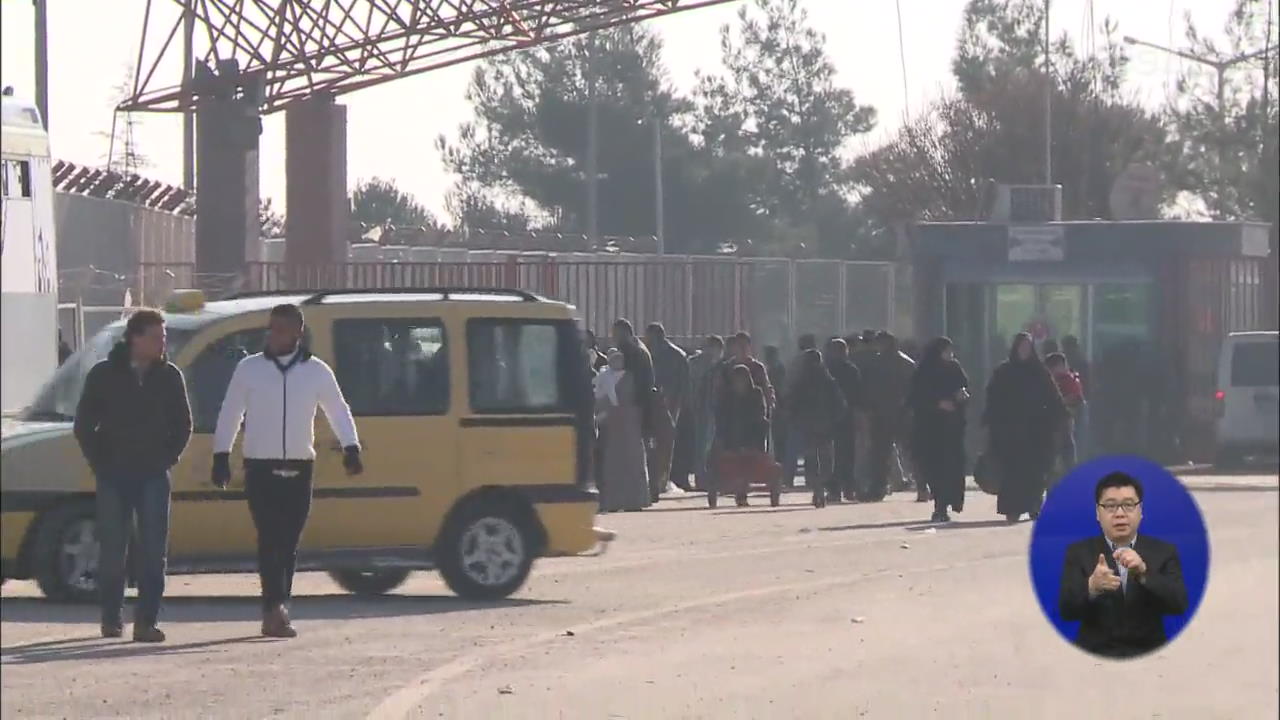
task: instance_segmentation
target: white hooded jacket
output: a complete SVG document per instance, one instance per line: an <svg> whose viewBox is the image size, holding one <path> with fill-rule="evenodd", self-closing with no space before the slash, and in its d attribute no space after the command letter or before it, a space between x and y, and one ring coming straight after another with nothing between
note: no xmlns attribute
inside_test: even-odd
<svg viewBox="0 0 1280 720"><path fill-rule="evenodd" d="M243 420L245 433L243 454L246 459L263 460L315 460L314 427L316 408L322 408L330 426L344 448L359 445L358 435L351 411L329 366L305 350L299 350L287 358L273 358L261 353L244 358L236 367L220 410L214 440L214 453L230 453Z"/></svg>

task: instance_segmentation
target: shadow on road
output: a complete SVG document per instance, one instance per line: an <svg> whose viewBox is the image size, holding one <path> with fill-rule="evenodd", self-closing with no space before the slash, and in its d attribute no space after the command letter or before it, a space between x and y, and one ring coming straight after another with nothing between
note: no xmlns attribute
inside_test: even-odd
<svg viewBox="0 0 1280 720"><path fill-rule="evenodd" d="M88 661L145 656L198 654L216 646L254 642L279 642L257 636L238 637L196 642L172 644L144 644L118 640L105 640L98 637L49 642L40 642L4 648L0 653L0 665L28 665L64 661Z"/></svg>
<svg viewBox="0 0 1280 720"><path fill-rule="evenodd" d="M370 597L358 597L346 594L295 597L290 612L295 620L313 620L379 618L450 613L539 605L567 604L560 600L511 599L483 603L463 600L454 596L392 595ZM260 598L247 596L178 596L165 598L165 620L169 622L239 622L260 620ZM6 598L0 608L0 621L7 623L57 623L98 625L99 611L95 605L68 605L37 598Z"/></svg>
<svg viewBox="0 0 1280 720"><path fill-rule="evenodd" d="M830 532L895 528L902 528L908 531L921 532L933 528L939 531L973 529L1014 526L1002 519L994 520L953 521L945 524L936 524L917 519L910 520L889 521L878 523L870 523L831 527L818 528L819 531Z"/></svg>
<svg viewBox="0 0 1280 720"><path fill-rule="evenodd" d="M1211 492L1280 492L1280 486L1275 485L1267 486L1227 485L1210 485L1195 484L1187 486L1192 493Z"/></svg>
<svg viewBox="0 0 1280 720"><path fill-rule="evenodd" d="M1177 466L1169 469L1173 474L1180 477L1185 476L1210 477L1251 477L1280 474L1280 465L1273 461L1271 462L1251 463L1239 467L1223 468L1207 465L1193 465Z"/></svg>
<svg viewBox="0 0 1280 720"><path fill-rule="evenodd" d="M809 511L811 512L815 510L811 505L799 505L772 507L766 504L762 505L751 505L744 507L740 507L732 506L714 511L712 514L717 515L734 515L748 513L780 513Z"/></svg>
<svg viewBox="0 0 1280 720"><path fill-rule="evenodd" d="M922 521L918 519L911 519L909 520L889 521L877 523L866 523L842 526L826 527L816 528L820 531L829 532L882 529L889 528L899 528L920 525Z"/></svg>
<svg viewBox="0 0 1280 720"><path fill-rule="evenodd" d="M906 530L914 532L921 532L933 528L940 531L975 529L998 527L1009 527L1014 525L1002 519L1000 520L962 521L953 521L948 523L938 524L929 523L913 525L905 528Z"/></svg>

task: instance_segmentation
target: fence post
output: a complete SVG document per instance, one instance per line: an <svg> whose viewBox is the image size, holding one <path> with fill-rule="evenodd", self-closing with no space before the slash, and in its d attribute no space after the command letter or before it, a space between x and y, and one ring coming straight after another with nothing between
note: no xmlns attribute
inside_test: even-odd
<svg viewBox="0 0 1280 720"><path fill-rule="evenodd" d="M693 284L694 280L693 265L693 256L686 256L684 270L684 288L686 332L689 338L696 339L698 335L698 330L695 326L694 297ZM701 347L700 341L696 346Z"/></svg>

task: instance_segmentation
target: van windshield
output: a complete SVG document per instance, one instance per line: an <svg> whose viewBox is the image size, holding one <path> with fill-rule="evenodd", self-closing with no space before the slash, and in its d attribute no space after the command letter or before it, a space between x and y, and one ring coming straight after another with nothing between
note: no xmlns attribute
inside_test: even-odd
<svg viewBox="0 0 1280 720"><path fill-rule="evenodd" d="M1280 362L1280 340L1273 339L1261 341L1249 341L1238 343L1232 352L1231 371L1231 386L1236 387L1257 387L1276 386L1278 382L1276 369Z"/></svg>
<svg viewBox="0 0 1280 720"><path fill-rule="evenodd" d="M87 341L84 346L69 357L42 387L33 403L21 414L21 419L36 421L73 421L85 379L94 365L107 358L112 348L123 336L125 324L121 321L107 326ZM166 327L167 343L167 352L170 357L176 356L192 335L194 331L171 327Z"/></svg>

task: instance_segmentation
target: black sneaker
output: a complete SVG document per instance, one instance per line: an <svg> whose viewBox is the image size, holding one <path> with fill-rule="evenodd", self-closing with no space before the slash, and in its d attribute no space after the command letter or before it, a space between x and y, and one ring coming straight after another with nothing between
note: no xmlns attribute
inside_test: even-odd
<svg viewBox="0 0 1280 720"><path fill-rule="evenodd" d="M132 636L134 642L151 643L163 643L166 639L165 634L157 627L153 625L139 625L135 623Z"/></svg>
<svg viewBox="0 0 1280 720"><path fill-rule="evenodd" d="M123 634L123 623L115 622L103 622L100 627L102 637L109 639L121 638Z"/></svg>

